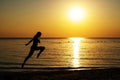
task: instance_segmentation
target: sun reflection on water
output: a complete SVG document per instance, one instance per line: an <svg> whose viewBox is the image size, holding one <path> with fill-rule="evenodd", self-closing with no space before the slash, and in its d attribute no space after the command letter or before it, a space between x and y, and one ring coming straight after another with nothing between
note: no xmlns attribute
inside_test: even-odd
<svg viewBox="0 0 120 80"><path fill-rule="evenodd" d="M81 45L81 41L85 38L70 38L73 42L73 55L72 66L75 67L80 67L80 55L79 57L80 51L80 47L79 46Z"/></svg>

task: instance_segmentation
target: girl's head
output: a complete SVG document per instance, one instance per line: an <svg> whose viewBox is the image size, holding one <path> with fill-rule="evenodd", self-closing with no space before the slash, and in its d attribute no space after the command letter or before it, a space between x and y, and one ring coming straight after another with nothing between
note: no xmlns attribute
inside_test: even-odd
<svg viewBox="0 0 120 80"><path fill-rule="evenodd" d="M42 33L41 32L37 32L36 35L36 37L40 37Z"/></svg>

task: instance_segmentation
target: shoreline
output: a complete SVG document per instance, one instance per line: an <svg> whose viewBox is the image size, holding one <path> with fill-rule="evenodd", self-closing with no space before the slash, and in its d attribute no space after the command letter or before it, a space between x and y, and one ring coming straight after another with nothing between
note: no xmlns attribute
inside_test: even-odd
<svg viewBox="0 0 120 80"><path fill-rule="evenodd" d="M57 68L49 68L51 69L47 68L46 69L44 68L45 69L41 68L43 69L39 69L27 70L27 71L23 69L25 71L0 71L0 80L10 80L8 79L13 80L79 80L83 79L84 80L120 80L120 68L107 68L91 69L73 69L59 68L61 69Z"/></svg>

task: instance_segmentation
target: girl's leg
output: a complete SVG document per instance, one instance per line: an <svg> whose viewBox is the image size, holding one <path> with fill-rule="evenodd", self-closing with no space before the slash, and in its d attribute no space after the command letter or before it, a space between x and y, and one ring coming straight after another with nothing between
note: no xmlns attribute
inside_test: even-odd
<svg viewBox="0 0 120 80"><path fill-rule="evenodd" d="M22 69L24 66L24 65L29 58L33 55L34 50L32 49L31 49L28 55L25 59L22 65Z"/></svg>
<svg viewBox="0 0 120 80"><path fill-rule="evenodd" d="M43 46L39 46L41 47L38 47L40 51L37 56L37 58L38 58L40 54L44 51L45 47Z"/></svg>

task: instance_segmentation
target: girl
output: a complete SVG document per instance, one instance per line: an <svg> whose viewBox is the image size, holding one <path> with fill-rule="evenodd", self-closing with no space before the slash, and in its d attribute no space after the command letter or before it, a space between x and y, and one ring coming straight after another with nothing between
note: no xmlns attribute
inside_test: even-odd
<svg viewBox="0 0 120 80"><path fill-rule="evenodd" d="M26 44L25 43L26 46L32 42L33 40L33 43L31 47L30 51L28 55L25 59L22 65L22 69L24 66L24 65L28 59L32 56L35 50L39 50L41 51L37 54L37 58L38 58L40 54L44 51L45 47L43 46L38 46L38 43L40 43L40 40L39 39L42 33L41 32L37 32L35 36Z"/></svg>

